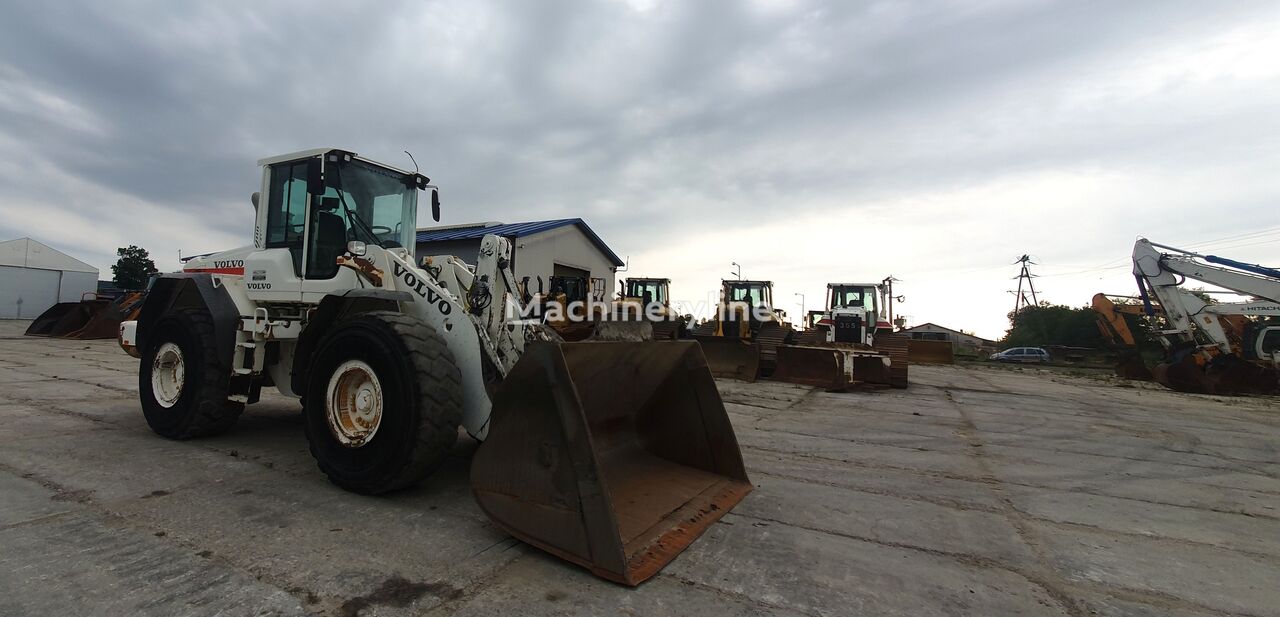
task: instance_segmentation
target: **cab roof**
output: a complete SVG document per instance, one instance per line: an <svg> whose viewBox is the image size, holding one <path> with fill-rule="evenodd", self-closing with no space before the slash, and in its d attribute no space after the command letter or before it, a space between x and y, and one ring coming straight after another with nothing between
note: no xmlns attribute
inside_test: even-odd
<svg viewBox="0 0 1280 617"><path fill-rule="evenodd" d="M323 155L335 151L346 153L359 160L385 168L406 175L414 174L416 172L410 172L385 163L361 157L356 152L340 148L330 147L328 148L315 148L264 158L258 161L258 166L265 166L285 162L307 159Z"/></svg>

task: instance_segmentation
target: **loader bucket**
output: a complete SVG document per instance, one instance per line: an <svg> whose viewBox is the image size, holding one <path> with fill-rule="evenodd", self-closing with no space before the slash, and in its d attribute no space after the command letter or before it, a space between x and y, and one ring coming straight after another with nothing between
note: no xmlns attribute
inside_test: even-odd
<svg viewBox="0 0 1280 617"><path fill-rule="evenodd" d="M754 382L760 374L761 366L760 347L742 339L730 337L704 336L695 336L706 359L707 364L714 376L738 379L749 382Z"/></svg>
<svg viewBox="0 0 1280 617"><path fill-rule="evenodd" d="M111 339L118 337L120 324L127 319L134 317L141 307L141 301L146 297L144 292L131 292L120 297L93 313L85 324L78 329L63 335L64 338L85 340L92 339Z"/></svg>
<svg viewBox="0 0 1280 617"><path fill-rule="evenodd" d="M634 587L656 573L752 490L731 424L699 346L691 342L588 342L570 343L532 342L495 393L488 436L474 456L471 469L471 487L482 510L501 528L529 544L584 567L604 578Z"/></svg>
<svg viewBox="0 0 1280 617"><path fill-rule="evenodd" d="M103 299L86 300L76 302L68 302L58 303L52 306L35 319L26 331L25 335L34 336L65 337L82 329L109 305L110 301Z"/></svg>
<svg viewBox="0 0 1280 617"><path fill-rule="evenodd" d="M1206 373L1204 367L1196 362L1194 356L1188 355L1177 361L1157 364L1153 371L1153 378L1162 385L1175 391L1211 394L1215 392L1215 385Z"/></svg>
<svg viewBox="0 0 1280 617"><path fill-rule="evenodd" d="M1153 380L1153 375L1151 369L1147 368L1143 359L1137 352L1123 352L1119 354L1115 368L1116 375L1122 378L1130 380L1149 381Z"/></svg>

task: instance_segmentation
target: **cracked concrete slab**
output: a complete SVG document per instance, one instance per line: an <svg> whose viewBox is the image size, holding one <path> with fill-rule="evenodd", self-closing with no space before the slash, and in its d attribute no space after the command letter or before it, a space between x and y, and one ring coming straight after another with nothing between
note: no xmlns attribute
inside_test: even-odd
<svg viewBox="0 0 1280 617"><path fill-rule="evenodd" d="M635 590L608 583L504 535L485 519L471 497L466 469L477 444L464 436L441 470L413 489L374 499L346 493L327 483L308 453L297 401L268 393L226 435L186 442L167 441L151 434L136 403L136 364L109 341L63 341L20 337L26 322L0 322L0 482L0 614L438 615L1028 615L1189 616L1280 615L1280 404L1273 398L1200 397L1041 370L1007 370L973 366L913 366L911 389L868 393L827 393L787 383L718 381L757 490L649 582Z"/></svg>

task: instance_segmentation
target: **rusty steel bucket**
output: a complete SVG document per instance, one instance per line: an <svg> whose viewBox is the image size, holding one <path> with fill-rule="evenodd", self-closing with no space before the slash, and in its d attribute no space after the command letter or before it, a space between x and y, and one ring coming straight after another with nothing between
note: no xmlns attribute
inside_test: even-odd
<svg viewBox="0 0 1280 617"><path fill-rule="evenodd" d="M633 586L651 577L751 491L733 429L699 346L691 342L532 342L495 394L488 436L472 459L471 486L481 509L501 528L529 544L584 567L603 578Z"/></svg>
<svg viewBox="0 0 1280 617"><path fill-rule="evenodd" d="M66 337L81 330L110 305L110 299L82 299L77 302L64 302L55 304L38 316L29 326L24 335L31 336ZM108 337L115 336L114 330Z"/></svg>
<svg viewBox="0 0 1280 617"><path fill-rule="evenodd" d="M714 376L737 379L749 382L755 382L761 372L761 350L759 346L740 338L709 336L694 336L700 346L710 370Z"/></svg>
<svg viewBox="0 0 1280 617"><path fill-rule="evenodd" d="M910 363L933 364L955 364L954 349L952 341L938 340L929 340L909 339L908 344L908 359Z"/></svg>

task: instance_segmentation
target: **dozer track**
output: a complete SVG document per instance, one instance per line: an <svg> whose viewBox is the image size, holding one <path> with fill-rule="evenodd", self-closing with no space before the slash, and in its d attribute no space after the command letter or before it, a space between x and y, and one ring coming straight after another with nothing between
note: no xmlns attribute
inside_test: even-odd
<svg viewBox="0 0 1280 617"><path fill-rule="evenodd" d="M772 375L778 364L778 346L789 343L794 334L793 330L774 321L762 323L754 338L753 343L759 348L760 360L760 373L764 376Z"/></svg>
<svg viewBox="0 0 1280 617"><path fill-rule="evenodd" d="M909 337L899 334L876 334L875 339L875 350L888 356L891 362L889 370L889 378L888 382L891 387L900 389L908 387L909 349Z"/></svg>

